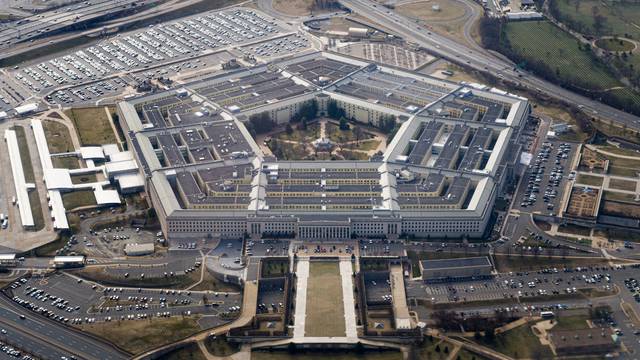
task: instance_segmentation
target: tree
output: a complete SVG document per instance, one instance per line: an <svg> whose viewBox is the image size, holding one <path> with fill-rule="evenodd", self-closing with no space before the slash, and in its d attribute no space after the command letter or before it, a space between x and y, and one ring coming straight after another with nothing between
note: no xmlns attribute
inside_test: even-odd
<svg viewBox="0 0 640 360"><path fill-rule="evenodd" d="M291 135L293 133L293 129L291 125L288 123L287 122L285 129L286 133L289 135Z"/></svg>
<svg viewBox="0 0 640 360"><path fill-rule="evenodd" d="M254 114L249 117L248 130L254 134L254 135L267 133L272 130L276 124L271 118L268 112L263 112L258 114Z"/></svg>
<svg viewBox="0 0 640 360"><path fill-rule="evenodd" d="M346 118L345 117L341 117L339 121L339 129L343 131L346 131L350 129L350 127Z"/></svg>

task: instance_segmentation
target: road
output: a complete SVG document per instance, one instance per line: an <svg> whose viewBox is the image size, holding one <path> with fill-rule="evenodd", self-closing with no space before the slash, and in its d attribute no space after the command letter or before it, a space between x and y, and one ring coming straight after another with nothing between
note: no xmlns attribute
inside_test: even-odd
<svg viewBox="0 0 640 360"><path fill-rule="evenodd" d="M40 317L29 311L19 306L4 296L0 296L0 322L5 326L9 326L13 329L21 331L23 338L30 335L39 339L39 344L46 344L47 347L57 349L56 351L69 352L85 359L90 359L103 360L111 359L115 360L128 358L128 354L119 351L111 345L81 334ZM24 314L25 319L20 318L20 314Z"/></svg>
<svg viewBox="0 0 640 360"><path fill-rule="evenodd" d="M71 5L67 7L49 11L22 19L12 23L0 31L0 49L8 48L13 46L17 43L26 41L30 39L60 30L78 23L84 22L111 14L123 11L128 8L132 8L136 6L142 6L155 1L148 1L148 2L136 0L94 0L93 3L89 2Z"/></svg>
<svg viewBox="0 0 640 360"><path fill-rule="evenodd" d="M451 61L456 62L483 72L489 72L506 80L521 84L533 91L539 91L552 97L574 104L583 106L586 111L592 115L611 120L630 129L640 130L640 118L631 114L615 109L599 102L577 94L532 75L513 70L514 64L485 50L481 52L472 49L449 38L434 33L430 33L425 29L416 25L414 21L397 14L391 10L380 6L369 0L341 0L342 4L354 12L366 17L395 32L407 41L416 43L428 49L434 53Z"/></svg>

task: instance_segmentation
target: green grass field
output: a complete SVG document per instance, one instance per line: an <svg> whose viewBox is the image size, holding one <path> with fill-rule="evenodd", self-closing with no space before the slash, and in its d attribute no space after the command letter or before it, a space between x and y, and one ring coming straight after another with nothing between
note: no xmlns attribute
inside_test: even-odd
<svg viewBox="0 0 640 360"><path fill-rule="evenodd" d="M53 121L43 121L42 123L45 134L47 141L49 151L51 154L67 152L73 151L75 150L68 130L66 126L60 123Z"/></svg>
<svg viewBox="0 0 640 360"><path fill-rule="evenodd" d="M307 293L305 332L305 336L319 336L323 337L330 336L345 336L345 323L341 280L338 262L311 262L310 264Z"/></svg>
<svg viewBox="0 0 640 360"><path fill-rule="evenodd" d="M532 359L530 358L549 359L553 357L549 346L543 346L535 335L530 327L533 323L528 323L497 335L494 342L490 344L484 344L499 352L517 359Z"/></svg>
<svg viewBox="0 0 640 360"><path fill-rule="evenodd" d="M80 168L80 166L78 158L74 157L52 157L52 163L55 169L56 168L76 169Z"/></svg>
<svg viewBox="0 0 640 360"><path fill-rule="evenodd" d="M117 142L116 138L104 107L95 107L93 108L76 108L65 111L65 114L73 121L81 143L83 146L108 144Z"/></svg>
<svg viewBox="0 0 640 360"><path fill-rule="evenodd" d="M79 207L96 205L97 203L93 191L89 190L79 190L77 191L63 193L62 196L63 204L67 210L71 210Z"/></svg>
<svg viewBox="0 0 640 360"><path fill-rule="evenodd" d="M621 85L607 70L592 59L590 53L579 49L577 41L565 32L546 21L522 21L508 23L506 27L506 34L511 46L515 52L529 59L535 59L543 61L562 78L576 84L589 84L591 89L601 90Z"/></svg>
<svg viewBox="0 0 640 360"><path fill-rule="evenodd" d="M185 338L201 330L196 317L176 317L169 318L155 318L137 321L123 321L103 322L87 325L80 326L80 329L104 338L130 353L135 354Z"/></svg>
<svg viewBox="0 0 640 360"><path fill-rule="evenodd" d="M566 17L577 25L573 25L582 32L588 34L596 34L594 16L594 7L598 8L597 13L606 18L605 25L601 33L605 35L615 35L623 36L628 33L634 39L640 39L640 29L635 25L639 25L640 13L640 4L629 2L621 2L606 0L582 0L578 1L574 0L553 0L563 17Z"/></svg>

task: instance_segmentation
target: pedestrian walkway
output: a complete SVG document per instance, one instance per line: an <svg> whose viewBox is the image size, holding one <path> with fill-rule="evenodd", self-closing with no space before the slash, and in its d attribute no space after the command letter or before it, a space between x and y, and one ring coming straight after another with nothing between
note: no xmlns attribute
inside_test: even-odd
<svg viewBox="0 0 640 360"><path fill-rule="evenodd" d="M302 259L298 261L296 271L297 281L296 285L295 316L294 330L293 335L294 339L299 339L304 338L305 334L306 302L307 304L307 285L309 274L309 259Z"/></svg>
<svg viewBox="0 0 640 360"><path fill-rule="evenodd" d="M343 304L344 308L345 326L346 338L357 338L357 331L356 327L357 323L355 311L355 307L353 295L352 266L350 259L341 259L339 264L342 281Z"/></svg>

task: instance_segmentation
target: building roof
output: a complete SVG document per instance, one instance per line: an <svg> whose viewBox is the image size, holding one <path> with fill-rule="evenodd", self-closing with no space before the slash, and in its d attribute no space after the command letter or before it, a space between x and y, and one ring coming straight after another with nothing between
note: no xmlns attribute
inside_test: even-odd
<svg viewBox="0 0 640 360"><path fill-rule="evenodd" d="M35 103L29 103L24 105L16 107L15 109L17 113L21 115L35 111L38 109L38 105Z"/></svg>
<svg viewBox="0 0 640 360"><path fill-rule="evenodd" d="M63 169L53 168L51 169L44 169L44 180L46 184L48 190L73 189L73 185L70 174L68 169Z"/></svg>
<svg viewBox="0 0 640 360"><path fill-rule="evenodd" d="M10 254L0 254L0 261L6 261L15 260L16 256L15 252Z"/></svg>
<svg viewBox="0 0 640 360"><path fill-rule="evenodd" d="M113 154L120 152L120 150L117 144L106 144L101 146L104 154L109 157Z"/></svg>
<svg viewBox="0 0 640 360"><path fill-rule="evenodd" d="M73 263L84 262L85 258L85 256L81 255L77 256L55 256L53 260L55 264L56 263Z"/></svg>
<svg viewBox="0 0 640 360"><path fill-rule="evenodd" d="M80 151L82 158L86 160L86 159L99 160L105 159L105 156L103 150L101 146L86 146L80 148Z"/></svg>
<svg viewBox="0 0 640 360"><path fill-rule="evenodd" d="M117 175L115 178L119 185L122 190L136 188L144 186L144 177L139 173L126 173L128 174Z"/></svg>
<svg viewBox="0 0 640 360"><path fill-rule="evenodd" d="M117 190L104 190L99 187L94 190L94 195L96 199L96 203L99 205L104 205L119 204L121 203L119 195Z"/></svg>
<svg viewBox="0 0 640 360"><path fill-rule="evenodd" d="M433 270L454 269L459 268L482 267L490 267L492 266L487 256L482 257L475 257L463 258L447 259L429 260L425 260L421 261L422 266L423 270Z"/></svg>
<svg viewBox="0 0 640 360"><path fill-rule="evenodd" d="M138 164L133 160L124 160L126 161L110 162L105 165L105 169L108 175L110 176L126 172L134 172L138 170Z"/></svg>
<svg viewBox="0 0 640 360"><path fill-rule="evenodd" d="M562 351L563 348L574 348L587 346L591 348L601 346L612 345L615 343L614 338L614 334L610 328L584 328L586 329L570 330L555 330L551 329L549 332L549 338L556 350Z"/></svg>
<svg viewBox="0 0 640 360"><path fill-rule="evenodd" d="M124 250L126 254L132 253L136 253L153 252L154 250L154 245L153 243L149 243L139 244L136 243L132 244L126 244Z"/></svg>
<svg viewBox="0 0 640 360"><path fill-rule="evenodd" d="M13 130L7 129L5 132L5 139L7 143L14 183L22 225L26 227L34 226L34 221L27 189L19 148L16 132Z"/></svg>
<svg viewBox="0 0 640 360"><path fill-rule="evenodd" d="M109 161L112 162L124 161L133 159L133 155L131 151L121 151L123 152L118 152L110 154L109 157Z"/></svg>

